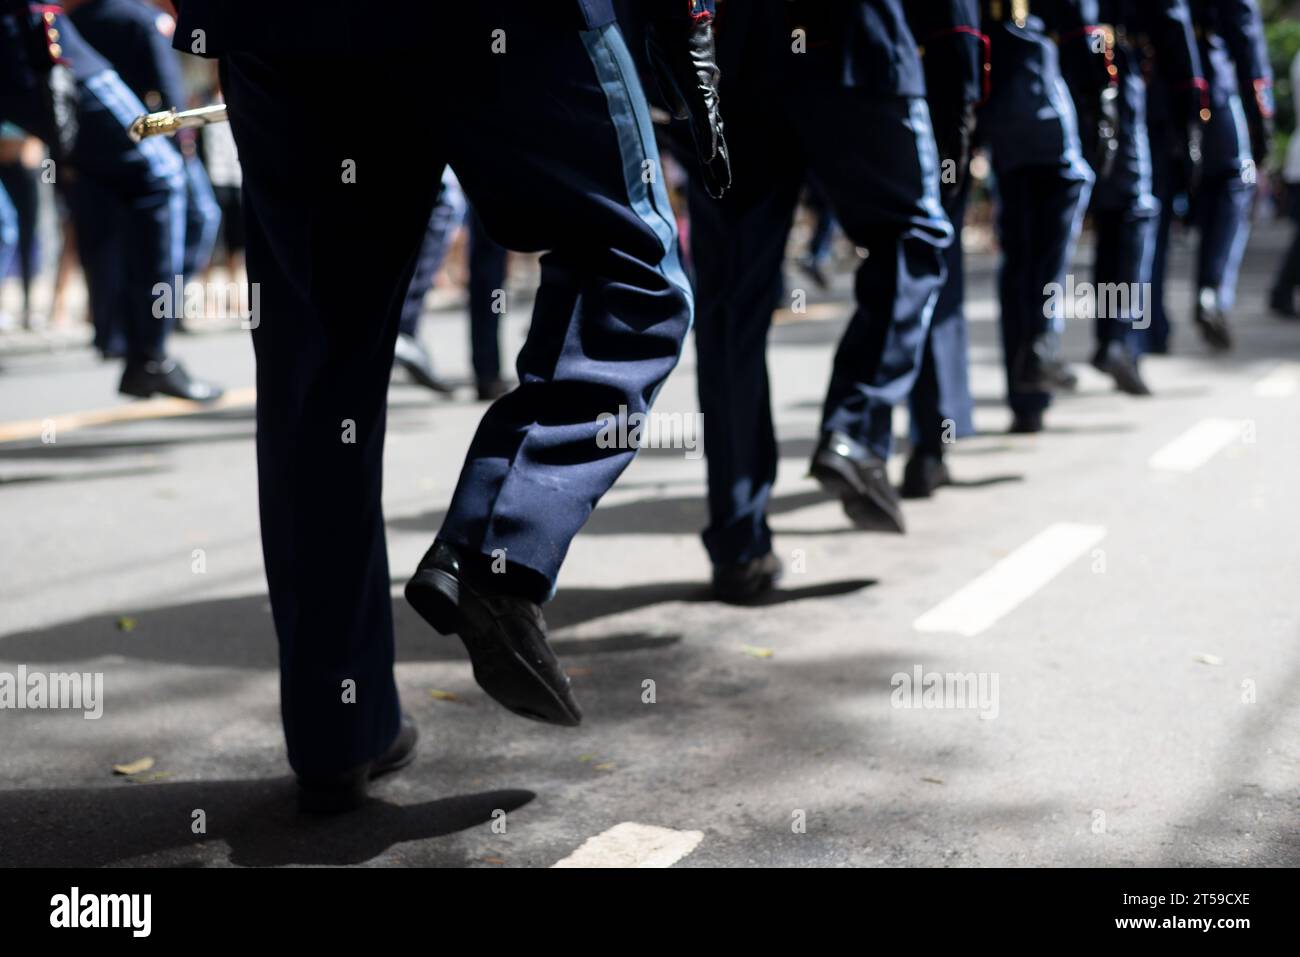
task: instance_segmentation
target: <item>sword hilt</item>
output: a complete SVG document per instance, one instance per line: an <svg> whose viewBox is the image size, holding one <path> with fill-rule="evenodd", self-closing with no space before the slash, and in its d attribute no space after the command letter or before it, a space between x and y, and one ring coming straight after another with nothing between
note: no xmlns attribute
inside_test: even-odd
<svg viewBox="0 0 1300 957"><path fill-rule="evenodd" d="M228 115L225 103L183 111L169 110L141 115L134 120L129 128L129 134L134 143L155 136L173 136L182 129L191 128L228 121Z"/></svg>

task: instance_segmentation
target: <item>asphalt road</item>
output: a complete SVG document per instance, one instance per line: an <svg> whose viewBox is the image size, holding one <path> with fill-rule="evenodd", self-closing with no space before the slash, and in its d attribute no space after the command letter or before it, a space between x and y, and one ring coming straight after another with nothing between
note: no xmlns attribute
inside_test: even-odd
<svg viewBox="0 0 1300 957"><path fill-rule="evenodd" d="M907 508L907 537L857 533L804 475L831 353L846 313L847 276L837 278L838 296L773 331L770 359L783 461L773 506L778 549L792 568L777 598L761 608L737 609L709 601L702 547L704 463L669 448L644 451L577 539L547 617L588 717L579 730L545 728L510 716L477 690L458 642L433 635L400 599L400 587L436 531L481 406L433 399L403 383L393 385L385 489L403 699L424 733L417 763L379 786L365 809L341 820L298 820L280 738L275 642L261 573L251 415L252 354L244 333L226 332L176 340L190 366L235 390L228 407L196 416L116 398L116 371L82 349L0 344L0 672L103 672L103 717L53 710L0 710L0 864L306 864L548 866L558 862L663 865L1300 865L1300 607L1298 600L1300 326L1268 318L1259 305L1283 235L1265 227L1247 255L1236 353L1211 358L1182 320L1172 356L1149 361L1154 399L1125 399L1088 368L1079 394L1060 400L1042 436L1006 436L990 262L975 257L970 311L979 432L950 456L958 486ZM427 333L445 372L466 375L464 315L454 309L430 315ZM977 701L903 694L915 673L972 675ZM660 411L695 411L691 349L659 398ZM1177 252L1174 313L1187 316L1187 250ZM1072 323L1068 349L1075 359L1088 355L1089 323ZM154 766L131 776L113 766L149 757ZM527 317L511 315L507 342L517 346Z"/></svg>

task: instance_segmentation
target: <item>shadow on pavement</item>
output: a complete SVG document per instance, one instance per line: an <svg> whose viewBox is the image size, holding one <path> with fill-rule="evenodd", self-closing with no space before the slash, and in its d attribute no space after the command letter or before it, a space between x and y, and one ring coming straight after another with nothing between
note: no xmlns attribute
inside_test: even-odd
<svg viewBox="0 0 1300 957"><path fill-rule="evenodd" d="M122 785L115 787L0 791L0 821L5 822L6 837L0 850L0 866L94 867L124 863L144 855L167 854L170 866L200 866L209 862L205 857L185 858L185 850L217 840L230 845L229 863L245 866L275 866L295 864L338 865L365 863L398 844L450 835L491 821L493 810L513 811L534 799L534 792L515 789L460 795L407 806L394 805L373 797L361 809L349 814L330 816L299 815L292 779L287 778ZM195 811L203 810L207 833L194 834ZM372 794L383 794L383 783L375 784Z"/></svg>

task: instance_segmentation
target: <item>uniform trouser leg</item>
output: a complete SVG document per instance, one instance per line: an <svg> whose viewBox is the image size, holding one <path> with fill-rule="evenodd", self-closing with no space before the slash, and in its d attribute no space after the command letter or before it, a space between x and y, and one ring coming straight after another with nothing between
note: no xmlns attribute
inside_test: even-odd
<svg viewBox="0 0 1300 957"><path fill-rule="evenodd" d="M1133 355L1140 354L1150 308L1148 292L1154 253L1156 231L1159 227L1159 211L1153 206L1136 209L1132 207L1093 209L1093 221L1096 238L1096 250L1094 264L1094 287L1097 295L1095 329L1098 348L1103 351L1111 342L1120 342Z"/></svg>
<svg viewBox="0 0 1300 957"><path fill-rule="evenodd" d="M469 296L471 360L477 382L490 382L500 378L499 324L507 275L508 251L491 238L477 213L471 208L468 219L469 245Z"/></svg>
<svg viewBox="0 0 1300 957"><path fill-rule="evenodd" d="M1292 302L1296 291L1300 286L1300 184L1291 184L1288 191L1291 218L1294 224L1292 239L1279 265L1279 270L1273 286L1274 296L1286 302Z"/></svg>
<svg viewBox="0 0 1300 957"><path fill-rule="evenodd" d="M75 232L79 256L86 279L88 303L94 330L94 346L103 353L120 354L127 350L126 327L131 302L126 285L125 260L127 254L128 216L125 204L103 184L90 178L81 178L66 188L70 214L77 227Z"/></svg>
<svg viewBox="0 0 1300 957"><path fill-rule="evenodd" d="M413 102L377 96L379 89L416 91L378 60L280 60L238 55L223 61L223 83L243 167L249 280L259 285L261 311L252 335L257 364L257 450L263 553L280 654L281 706L290 763L299 773L347 769L377 757L398 732L399 704L393 673L393 623L381 496L386 400L400 308L437 192L442 163L431 129L403 131L401 144L360 124L338 123L339 115L371 115L379 128L395 129ZM282 122L289 105L302 113L293 125Z"/></svg>
<svg viewBox="0 0 1300 957"><path fill-rule="evenodd" d="M518 589L539 598L549 595L571 540L634 455L634 449L604 447L605 416L644 415L677 361L692 320L692 295L680 262L674 217L660 176L647 185L643 171L660 166L648 109L623 38L614 25L576 34L542 25L511 32L511 55L499 58L500 80L509 93L457 116L457 135L449 145L452 166L489 235L508 249L546 251L529 334L515 364L520 386L488 408L474 439L439 537L488 562L495 551L519 572ZM501 130L509 130L514 150L501 151Z"/></svg>
<svg viewBox="0 0 1300 957"><path fill-rule="evenodd" d="M0 183L0 282L7 278L13 262L17 254L19 245L19 223L17 211L2 183Z"/></svg>
<svg viewBox="0 0 1300 957"><path fill-rule="evenodd" d="M1042 413L1050 404L1050 394L1017 389L1016 365L1022 350L1030 347L1036 337L1054 328L1054 320L1046 308L1049 287L1063 282L1075 244L1080 219L1090 193L1090 183L1073 178L1066 168L1030 167L998 174L999 205L998 219L1003 255L999 281L1001 305L1001 329L1008 382L1008 403L1015 414Z"/></svg>
<svg viewBox="0 0 1300 957"><path fill-rule="evenodd" d="M39 173L20 164L16 163L0 169L0 177L16 211L18 224L18 254L23 292L23 311L30 316L31 304L31 289L37 272L39 252L36 241L36 232L39 207L38 183Z"/></svg>
<svg viewBox="0 0 1300 957"><path fill-rule="evenodd" d="M1198 258L1198 289L1215 289L1221 309L1230 310L1235 303L1238 277L1250 231L1249 214L1255 191L1254 185L1246 182L1238 175L1204 183L1199 201L1200 244Z"/></svg>
<svg viewBox="0 0 1300 957"><path fill-rule="evenodd" d="M710 523L702 538L714 565L746 562L771 552L772 538L767 522L767 506L777 473L778 451L772 418L766 351L771 318L782 294L782 261L801 182L797 171L777 175L760 190L740 186L720 202L709 197L697 181L692 180L690 195L692 248L697 281L697 316L695 330L698 387L707 461Z"/></svg>
<svg viewBox="0 0 1300 957"><path fill-rule="evenodd" d="M121 243L117 282L107 289L97 286L95 271L87 274L93 311L113 315L125 334L129 359L139 360L163 356L170 317L155 315L159 283L172 288L181 263L184 228L184 178L180 156L169 144L153 138L135 145L126 134L130 123L144 108L116 74L108 71L79 83L78 138L71 159L79 181L89 181L96 193L111 194L122 213L124 229L117 241ZM97 232L92 209L77 200L71 205L78 230Z"/></svg>
<svg viewBox="0 0 1300 957"><path fill-rule="evenodd" d="M1148 349L1167 350L1170 336L1170 326L1166 308L1165 295L1171 234L1175 214L1173 193L1168 162L1158 149L1155 154L1154 194L1161 207L1154 229L1148 328L1139 341L1144 352Z"/></svg>
<svg viewBox="0 0 1300 957"><path fill-rule="evenodd" d="M963 189L960 193L945 200L944 209L955 229L954 240L945 253L947 277L934 311L926 341L921 368L910 397L911 439L915 452L942 456L948 441L974 434L973 399L970 392L968 335L964 309L964 256L962 248L962 230L969 190Z"/></svg>
<svg viewBox="0 0 1300 957"><path fill-rule="evenodd" d="M822 431L839 431L857 440L881 458L888 458L892 443L892 410L908 397L921 365L922 351L931 316L945 279L944 251L954 235L939 201L938 157L925 100L863 96L858 90L838 88L802 98L789 110L812 169L846 235L869 252L855 276L856 310L838 346L823 411Z"/></svg>
<svg viewBox="0 0 1300 957"><path fill-rule="evenodd" d="M425 298L443 264L455 233L465 218L466 209L459 185L452 179L445 178L434 209L429 219L417 258L412 280L407 291L400 318L400 332L405 335L416 337Z"/></svg>
<svg viewBox="0 0 1300 957"><path fill-rule="evenodd" d="M221 223L221 211L206 170L201 160L195 156L183 157L186 192L186 214L184 248L181 273L186 279L197 278L210 264Z"/></svg>
<svg viewBox="0 0 1300 957"><path fill-rule="evenodd" d="M1205 169L1198 207L1200 242L1197 267L1198 290L1210 289L1216 291L1219 308L1230 311L1235 302L1237 281L1249 234L1249 213L1256 189L1253 162L1250 156L1250 141L1240 97L1232 95L1215 101L1210 120L1205 131Z"/></svg>

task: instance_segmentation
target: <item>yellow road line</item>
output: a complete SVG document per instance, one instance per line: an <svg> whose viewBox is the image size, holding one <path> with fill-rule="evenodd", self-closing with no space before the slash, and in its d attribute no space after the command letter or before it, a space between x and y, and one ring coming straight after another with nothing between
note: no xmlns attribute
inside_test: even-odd
<svg viewBox="0 0 1300 957"><path fill-rule="evenodd" d="M180 417L228 409L249 407L255 404L255 388L249 387L230 391L217 401L208 405L175 398L155 398L103 409L69 413L40 419L0 423L0 443L11 442L43 437L51 428L56 436L73 430L118 423Z"/></svg>

